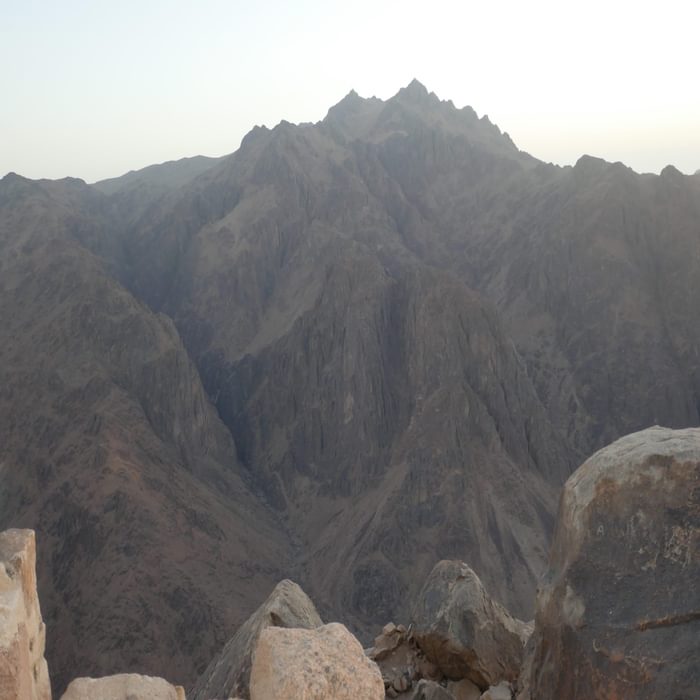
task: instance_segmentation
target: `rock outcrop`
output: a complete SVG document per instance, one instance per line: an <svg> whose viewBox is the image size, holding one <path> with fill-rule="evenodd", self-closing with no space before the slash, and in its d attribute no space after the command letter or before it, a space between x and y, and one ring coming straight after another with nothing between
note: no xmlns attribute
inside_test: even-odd
<svg viewBox="0 0 700 700"><path fill-rule="evenodd" d="M491 598L478 577L465 563L457 561L442 561L437 564L426 581L414 608L415 639L428 658L449 678L454 680L469 679L483 691L504 680L513 682L518 677L523 658L524 646L532 630L531 626L511 616L505 608Z"/></svg>
<svg viewBox="0 0 700 700"><path fill-rule="evenodd" d="M323 624L312 602L298 585L288 580L283 580L278 584L265 602L245 621L219 654L210 663L189 694L191 700L209 700L213 698L226 698L237 695L246 700L250 697L249 689L252 657L262 631L270 626L289 628L315 629Z"/></svg>
<svg viewBox="0 0 700 700"><path fill-rule="evenodd" d="M378 667L366 657L359 642L342 624L332 623L313 630L291 629L268 627L261 632L254 655L251 676L251 700L278 700L282 698L312 700L385 700L384 685Z"/></svg>
<svg viewBox="0 0 700 700"><path fill-rule="evenodd" d="M174 686L163 679L134 674L121 674L97 679L89 678L78 678L70 683L61 700L186 700L184 689L179 686Z"/></svg>
<svg viewBox="0 0 700 700"><path fill-rule="evenodd" d="M430 681L443 680L443 675L436 665L429 660L418 646L412 632L403 625L388 623L375 639L373 647L367 650L368 657L377 663L383 678L388 697L395 697L413 687L413 683L425 678Z"/></svg>
<svg viewBox="0 0 700 700"><path fill-rule="evenodd" d="M41 614L37 592L35 568L36 553L34 531L13 529L0 533L0 699L5 700L52 700L47 665L44 655L46 631Z"/></svg>
<svg viewBox="0 0 700 700"><path fill-rule="evenodd" d="M673 430L655 427L622 438L593 455L567 481L562 497L547 577L538 597L533 657L525 671L524 685L530 688L518 696L535 700L604 700L650 700L654 698L697 698L700 686L700 460L700 429Z"/></svg>

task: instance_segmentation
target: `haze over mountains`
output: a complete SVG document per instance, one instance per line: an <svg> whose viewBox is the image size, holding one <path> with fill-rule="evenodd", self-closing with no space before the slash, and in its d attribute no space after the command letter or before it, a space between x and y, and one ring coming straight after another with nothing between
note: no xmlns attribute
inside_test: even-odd
<svg viewBox="0 0 700 700"><path fill-rule="evenodd" d="M190 685L239 624L285 575L298 579L324 612L367 636L378 622L400 617L437 559L463 558L512 612L527 619L548 546L560 486L583 457L621 435L653 424L698 426L700 405L700 175L685 176L670 166L654 177L584 155L574 167L554 167L518 150L507 135L469 108L457 110L414 81L387 102L350 93L320 123L252 129L236 153L221 159L194 158L149 168L90 186L78 179L31 181L11 173L0 181L0 419L4 449L0 461L0 527L34 527L39 533L38 571L42 605L49 632L47 656L58 691L77 674L102 675L128 667Z"/></svg>

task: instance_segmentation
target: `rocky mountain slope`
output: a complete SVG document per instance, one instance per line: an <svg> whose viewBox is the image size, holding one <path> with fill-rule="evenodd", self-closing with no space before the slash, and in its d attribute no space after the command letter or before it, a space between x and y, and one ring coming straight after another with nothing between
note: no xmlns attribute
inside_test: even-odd
<svg viewBox="0 0 700 700"><path fill-rule="evenodd" d="M296 583L283 579L266 601L244 622L187 693L191 700L231 697L240 700L298 699L325 700L401 698L405 700L551 700L564 697L579 700L697 698L699 675L696 660L700 652L698 570L698 547L700 543L700 429L673 430L656 426L624 437L594 454L569 477L562 492L546 575L540 581L535 622L521 622L493 599L469 564L458 560L437 562L424 584L403 624L386 623L367 650L341 623L324 624L312 601ZM45 627L38 602L35 572L35 538L32 530L0 531L0 695L7 700L50 700L49 671L44 655ZM165 680L131 673L98 678L80 677L72 680L61 700L184 700L186 690Z"/></svg>
<svg viewBox="0 0 700 700"><path fill-rule="evenodd" d="M424 253L436 232L427 229L399 177L406 169L402 129L443 129L450 163L457 165L451 142L461 143L465 163L473 151L485 164L479 177L533 165L491 124L437 102L415 83L387 104L351 96L318 125L253 130L237 153L154 206L126 234L126 247L137 251L123 277L134 293L173 318L224 421L235 438L240 458L267 497L302 540L304 579L322 609L351 610L356 625L394 615L415 587L414 568L427 569L435 556L452 557L467 549L477 557L490 585L521 611L529 607L553 512L555 490L571 469L571 450L552 424L494 308L449 268L438 268Z"/></svg>
<svg viewBox="0 0 700 700"><path fill-rule="evenodd" d="M61 688L78 666L108 672L116 658L189 676L200 670L202 650L217 651L239 618L238 608L280 576L290 552L289 540L273 514L252 493L237 470L235 445L210 403L171 320L148 309L112 278L101 260L81 245L81 239L97 249L108 232L92 189L79 182L35 183L9 176L0 183L0 316L3 320L0 348L0 420L3 449L0 461L0 518L4 524L28 525L39 531L38 573L46 620L52 629L47 648L54 683ZM213 615L224 599L232 605Z"/></svg>
<svg viewBox="0 0 700 700"><path fill-rule="evenodd" d="M319 123L254 129L231 157L170 163L91 186L78 181L32 182L11 174L0 182L0 307L2 311L0 415L3 443L0 525L35 527L49 544L38 553L40 587L50 631L47 653L55 684L67 681L66 670L94 675L126 668L162 675L187 686L280 577L291 574L309 591L323 617L342 620L365 639L377 620L398 619L437 559L466 559L496 598L525 620L531 615L537 578L543 569L560 487L582 457L618 435L658 422L674 427L697 425L700 406L700 312L694 300L700 287L700 180L667 168L658 178L585 156L572 168L554 167L523 153L485 117L440 100L415 81L387 102L350 94ZM116 608L122 622L106 627L95 622ZM135 624L148 608L154 624Z"/></svg>

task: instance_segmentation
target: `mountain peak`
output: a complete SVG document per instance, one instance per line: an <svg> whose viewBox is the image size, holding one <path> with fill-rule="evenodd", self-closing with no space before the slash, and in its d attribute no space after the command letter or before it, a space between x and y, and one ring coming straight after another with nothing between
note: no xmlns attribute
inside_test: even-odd
<svg viewBox="0 0 700 700"><path fill-rule="evenodd" d="M0 180L1 181L11 182L20 181L24 181L28 179L13 171L10 171L4 176Z"/></svg>
<svg viewBox="0 0 700 700"><path fill-rule="evenodd" d="M367 101L359 95L355 89L351 89L338 103L329 109L329 114L336 112L354 111L356 109L362 104Z"/></svg>
<svg viewBox="0 0 700 700"><path fill-rule="evenodd" d="M665 178L677 181L683 179L683 174L673 165L669 164L661 170L660 175Z"/></svg>
<svg viewBox="0 0 700 700"><path fill-rule="evenodd" d="M367 129L371 127L373 121L385 103L377 97L363 98L353 89L339 102L330 108L325 118L324 123L339 131L347 138L356 138Z"/></svg>
<svg viewBox="0 0 700 700"><path fill-rule="evenodd" d="M415 77L409 84L406 88L407 91L411 93L428 95L428 91L426 87L419 81Z"/></svg>
<svg viewBox="0 0 700 700"><path fill-rule="evenodd" d="M401 89L398 94L400 96L404 96L416 101L425 101L431 97L435 97L434 93L430 93L427 89L421 82L414 78L406 87Z"/></svg>
<svg viewBox="0 0 700 700"><path fill-rule="evenodd" d="M593 173L599 173L609 167L610 163L599 157L583 154L576 162L574 166L574 170L579 173L584 173L588 174Z"/></svg>
<svg viewBox="0 0 700 700"><path fill-rule="evenodd" d="M4 177L0 178L0 191L16 197L17 193L24 192L35 191L39 189L36 182L14 172L8 172Z"/></svg>

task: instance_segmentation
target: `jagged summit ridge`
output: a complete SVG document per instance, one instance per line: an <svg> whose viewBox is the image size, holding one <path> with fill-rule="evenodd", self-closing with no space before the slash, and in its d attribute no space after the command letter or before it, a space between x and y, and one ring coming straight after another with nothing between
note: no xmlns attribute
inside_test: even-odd
<svg viewBox="0 0 700 700"><path fill-rule="evenodd" d="M438 97L433 93L428 91L424 84L414 77L406 87L400 89L397 95L405 96L416 100L423 101L427 99L435 99Z"/></svg>
<svg viewBox="0 0 700 700"><path fill-rule="evenodd" d="M451 100L443 101L415 78L407 87L402 88L393 96L384 101L376 97L362 98L354 89L330 110L321 124L329 128L336 138L351 141L355 140L382 141L393 136L407 136L422 131L443 131L491 150L496 149L503 153L513 154L518 152L510 137L505 134L484 115L480 119L472 107L466 106L458 110Z"/></svg>

